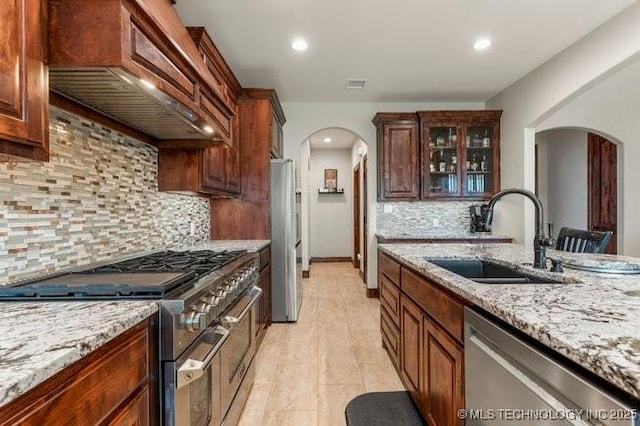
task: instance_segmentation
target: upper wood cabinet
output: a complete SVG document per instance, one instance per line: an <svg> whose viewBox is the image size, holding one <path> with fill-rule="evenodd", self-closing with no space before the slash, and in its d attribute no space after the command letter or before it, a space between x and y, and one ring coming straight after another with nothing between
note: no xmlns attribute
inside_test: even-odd
<svg viewBox="0 0 640 426"><path fill-rule="evenodd" d="M0 44L0 161L27 159L32 160L47 161L49 145L48 140L48 76L46 63L46 12L47 2L40 0L3 0L0 16L0 24L3 34Z"/></svg>
<svg viewBox="0 0 640 426"><path fill-rule="evenodd" d="M421 194L423 199L471 198L480 199L488 199L500 189L500 118L502 111L479 110L481 111L426 111L418 113L420 120L421 169L422 173Z"/></svg>
<svg viewBox="0 0 640 426"><path fill-rule="evenodd" d="M159 190L164 191L187 191L200 193L215 197L233 197L240 193L239 138L239 127L237 99L241 92L241 87L233 73L224 60L206 31L201 27L191 27L187 30L196 44L203 60L214 79L224 100L232 106L233 113L226 125L228 129L229 144L219 144L208 148L201 146L185 147L185 143L171 143L164 147L160 142L159 159Z"/></svg>
<svg viewBox="0 0 640 426"><path fill-rule="evenodd" d="M274 154L274 147L279 143L276 139L281 138L285 117L276 92L271 89L243 89L243 93L238 99L239 135L238 146L240 158L239 162L241 181L241 197L234 199L225 199L213 200L211 206L211 238L216 239L269 239L271 235L271 159Z"/></svg>
<svg viewBox="0 0 640 426"><path fill-rule="evenodd" d="M373 120L377 127L378 157L378 200L405 200L488 199L500 189L500 111L479 110L475 111L421 111L416 114L378 113Z"/></svg>
<svg viewBox="0 0 640 426"><path fill-rule="evenodd" d="M49 24L49 77L51 89L91 107L157 139L177 141L192 140L219 141L230 144L233 125L233 106L230 102L225 88L214 76L171 4L165 0L48 0Z"/></svg>
<svg viewBox="0 0 640 426"><path fill-rule="evenodd" d="M378 200L414 200L419 198L419 175L418 122L416 114L398 113L377 113L373 120L377 128L378 164Z"/></svg>

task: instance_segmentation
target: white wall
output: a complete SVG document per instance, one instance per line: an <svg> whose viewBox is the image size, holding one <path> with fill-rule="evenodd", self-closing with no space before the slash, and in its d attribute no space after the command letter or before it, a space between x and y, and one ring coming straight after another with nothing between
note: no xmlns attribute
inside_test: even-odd
<svg viewBox="0 0 640 426"><path fill-rule="evenodd" d="M583 129L591 129L617 144L618 158L618 254L640 256L640 223L637 218L640 207L640 193L637 186L640 181L640 168L637 163L640 158L640 61L639 59L581 95L539 124L538 129L543 130L564 127L571 127Z"/></svg>
<svg viewBox="0 0 640 426"><path fill-rule="evenodd" d="M369 264L367 270L367 287L372 288L377 288L377 257L375 241L376 219L376 175L377 171L376 140L375 126L370 122L377 112L414 112L420 110L460 109L483 109L485 104L476 102L425 102L421 103L282 103L287 120L284 130L284 158L294 158L299 165L302 151L301 145L309 136L318 131L327 128L336 127L353 131L368 147L368 174L369 178L367 183L368 201L367 209L368 225L368 240L366 244L367 248ZM308 242L303 239L303 249Z"/></svg>
<svg viewBox="0 0 640 426"><path fill-rule="evenodd" d="M538 147L539 183L544 174L544 185L539 185L539 195L545 208L545 222L551 222L555 225L554 229L555 237L561 227L566 226L579 229L587 229L588 193L587 170L587 153L588 149L587 132L580 130L559 129L546 131L536 134L536 143Z"/></svg>
<svg viewBox="0 0 640 426"><path fill-rule="evenodd" d="M353 190L351 160L351 149L315 149L311 149L309 196L310 194L310 257L353 257ZM324 169L337 169L337 188L344 188L344 194L319 194L318 189L324 187Z"/></svg>
<svg viewBox="0 0 640 426"><path fill-rule="evenodd" d="M536 126L586 91L636 59L640 52L640 3L636 3L625 10L488 101L487 109L503 109L501 128L501 187L521 187L534 190L534 150ZM497 205L494 220L494 227L497 233L511 235L528 245L533 242L534 218L532 207L523 208L523 201L516 197L507 197ZM598 108L592 112L596 114L603 109Z"/></svg>
<svg viewBox="0 0 640 426"><path fill-rule="evenodd" d="M299 163L300 167L298 175L300 180L300 184L301 192L300 196L301 200L301 213L300 217L301 223L302 257L302 271L309 271L309 261L310 257L309 252L310 247L308 243L311 231L309 217L309 204L310 200L309 181L310 176L309 172L310 168L310 144L309 140L305 140L301 146L301 154Z"/></svg>

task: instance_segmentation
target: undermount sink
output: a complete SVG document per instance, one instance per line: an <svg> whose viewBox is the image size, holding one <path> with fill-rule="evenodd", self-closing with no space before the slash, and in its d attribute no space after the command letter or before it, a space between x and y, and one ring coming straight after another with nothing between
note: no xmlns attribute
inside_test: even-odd
<svg viewBox="0 0 640 426"><path fill-rule="evenodd" d="M487 284L542 284L561 283L561 281L552 280L538 277L520 272L514 269L483 260L427 260L431 263L476 282Z"/></svg>

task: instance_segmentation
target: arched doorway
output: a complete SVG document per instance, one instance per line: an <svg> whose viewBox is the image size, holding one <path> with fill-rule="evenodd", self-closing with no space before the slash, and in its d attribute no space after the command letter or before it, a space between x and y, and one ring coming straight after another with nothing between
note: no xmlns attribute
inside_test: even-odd
<svg viewBox="0 0 640 426"><path fill-rule="evenodd" d="M622 249L623 208L618 209L621 190L618 184L621 179L622 147L619 142L597 130L572 127L562 127L536 132L536 190L545 208L546 220L554 224L556 236L562 226L599 231L610 231L614 233L606 252L611 254L620 253Z"/></svg>
<svg viewBox="0 0 640 426"><path fill-rule="evenodd" d="M310 263L324 261L350 261L359 269L361 278L366 277L367 205L366 177L367 144L360 136L351 130L337 127L328 127L314 132L301 142L300 192L301 230L303 249L303 275L308 276Z"/></svg>

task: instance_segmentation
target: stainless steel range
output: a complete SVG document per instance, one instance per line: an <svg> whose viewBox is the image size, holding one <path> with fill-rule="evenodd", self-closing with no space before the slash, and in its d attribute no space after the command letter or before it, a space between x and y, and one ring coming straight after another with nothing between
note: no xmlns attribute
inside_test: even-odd
<svg viewBox="0 0 640 426"><path fill-rule="evenodd" d="M78 300L145 299L158 300L160 317L160 351L162 407L163 424L176 426L233 425L237 423L253 381L254 373L252 361L255 353L255 303L261 292L257 286L259 263L257 254L243 251L203 251L164 251L84 270L76 271L0 289L0 300Z"/></svg>

